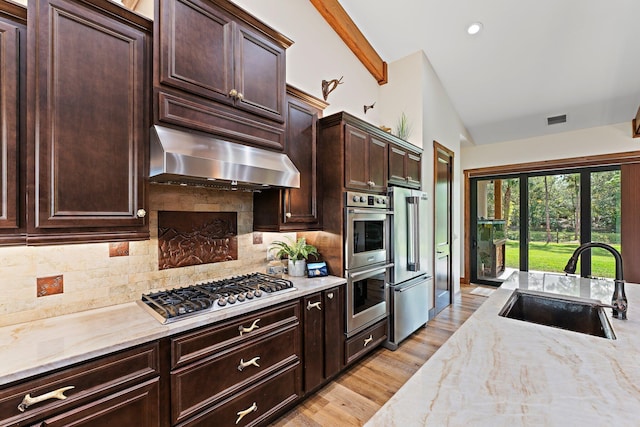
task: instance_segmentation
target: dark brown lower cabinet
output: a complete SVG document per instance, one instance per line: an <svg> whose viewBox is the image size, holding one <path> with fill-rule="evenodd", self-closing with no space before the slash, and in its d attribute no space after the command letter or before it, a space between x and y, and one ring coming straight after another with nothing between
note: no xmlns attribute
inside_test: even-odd
<svg viewBox="0 0 640 427"><path fill-rule="evenodd" d="M306 394L316 389L338 374L343 366L342 359L344 336L344 301L343 285L307 296L303 299L304 321L304 389Z"/></svg>
<svg viewBox="0 0 640 427"><path fill-rule="evenodd" d="M156 342L113 354L55 372L28 379L22 382L4 387L0 391L0 426L24 426L28 425L49 426L101 426L110 427L131 425L131 421L135 420L135 426L160 426L160 356L159 343ZM65 400L47 399L20 407L26 396L37 399L64 388Z"/></svg>
<svg viewBox="0 0 640 427"><path fill-rule="evenodd" d="M387 320L386 318L366 329L354 336L346 340L345 345L345 364L348 365L362 357L381 344L387 337Z"/></svg>
<svg viewBox="0 0 640 427"><path fill-rule="evenodd" d="M296 362L295 364L275 373L264 379L250 386L242 392L203 411L186 422L177 425L181 427L193 427L230 426L251 426L264 423L290 404L296 401L300 396L300 390L299 381L301 373L300 363Z"/></svg>
<svg viewBox="0 0 640 427"><path fill-rule="evenodd" d="M123 426L130 425L133 421L137 427L151 427L159 425L159 379L154 379L141 384L124 390L83 406L45 420L39 425L49 427L80 426L103 427Z"/></svg>
<svg viewBox="0 0 640 427"><path fill-rule="evenodd" d="M208 327L183 334L172 338L171 373L171 425L198 426L253 425L266 422L302 396L301 334L300 301L296 300L239 317Z"/></svg>

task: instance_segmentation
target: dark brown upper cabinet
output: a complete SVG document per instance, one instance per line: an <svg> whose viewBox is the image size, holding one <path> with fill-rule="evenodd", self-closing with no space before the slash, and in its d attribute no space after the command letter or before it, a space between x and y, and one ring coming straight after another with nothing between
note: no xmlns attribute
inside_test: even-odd
<svg viewBox="0 0 640 427"><path fill-rule="evenodd" d="M389 145L389 167L388 184L392 185L418 189L421 189L421 153L416 149L412 149L407 145L401 146L394 143Z"/></svg>
<svg viewBox="0 0 640 427"><path fill-rule="evenodd" d="M321 228L321 207L322 199L317 178L317 122L327 104L323 101L305 93L293 87L287 87L285 152L300 172L300 188L284 189L270 189L254 194L254 231L299 231L316 230Z"/></svg>
<svg viewBox="0 0 640 427"><path fill-rule="evenodd" d="M374 193L384 193L389 185L399 185L411 188L420 188L421 174L421 160L422 150L375 126L345 112L339 112L323 118L319 122L319 172L325 191L323 199L325 203L330 199L332 203L342 203L342 190L362 190Z"/></svg>
<svg viewBox="0 0 640 427"><path fill-rule="evenodd" d="M25 100L26 42L26 8L0 0L0 56L1 60L0 81L0 245L25 243L25 198L24 165L21 164L24 158L24 144L26 133L24 113L26 106Z"/></svg>
<svg viewBox="0 0 640 427"><path fill-rule="evenodd" d="M158 45L156 49L156 84L158 91L158 120L217 134L242 142L282 150L284 137L286 70L286 49L293 42L231 3L221 0L158 0L156 11L156 28ZM180 92L171 92L170 88Z"/></svg>
<svg viewBox="0 0 640 427"><path fill-rule="evenodd" d="M149 237L146 213L145 177L148 171L148 133L150 118L149 110L151 22L107 0L30 0L28 6L29 19L28 38L28 180L29 215L27 244L34 244L145 239Z"/></svg>
<svg viewBox="0 0 640 427"><path fill-rule="evenodd" d="M387 142L369 133L351 125L347 124L345 127L345 187L357 190L367 190L380 193L386 191L387 171L388 158L387 155Z"/></svg>

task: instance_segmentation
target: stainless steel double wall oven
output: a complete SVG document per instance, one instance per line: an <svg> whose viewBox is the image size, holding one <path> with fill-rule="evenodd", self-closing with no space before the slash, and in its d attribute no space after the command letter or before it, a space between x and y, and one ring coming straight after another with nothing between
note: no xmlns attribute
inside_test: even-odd
<svg viewBox="0 0 640 427"><path fill-rule="evenodd" d="M386 289L389 278L389 271L393 265L390 261L390 224L392 211L389 206L389 200L388 196L351 192L345 192L345 277L347 281L347 336L351 336L387 316Z"/></svg>

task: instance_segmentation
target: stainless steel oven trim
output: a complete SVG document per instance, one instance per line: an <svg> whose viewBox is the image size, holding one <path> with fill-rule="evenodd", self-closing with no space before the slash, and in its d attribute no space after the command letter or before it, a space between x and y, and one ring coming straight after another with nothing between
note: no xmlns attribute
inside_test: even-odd
<svg viewBox="0 0 640 427"><path fill-rule="evenodd" d="M390 270L393 266L393 262L375 266L364 269L359 269L355 271L345 271L345 276L347 280L346 305L347 328L346 332L347 338L372 325L387 316L387 301L386 297L388 290L388 282ZM381 274L385 274L383 294L385 297L381 302L367 309L356 314L353 313L354 290L352 285L354 281L361 280Z"/></svg>
<svg viewBox="0 0 640 427"><path fill-rule="evenodd" d="M345 219L345 269L351 269L358 268L389 261L391 240L390 231L390 220L389 216L393 214L392 210L371 208L369 209L362 209L346 208ZM383 221L384 238L383 248L375 251L364 252L356 254L353 253L353 235L354 221L363 221L361 220Z"/></svg>

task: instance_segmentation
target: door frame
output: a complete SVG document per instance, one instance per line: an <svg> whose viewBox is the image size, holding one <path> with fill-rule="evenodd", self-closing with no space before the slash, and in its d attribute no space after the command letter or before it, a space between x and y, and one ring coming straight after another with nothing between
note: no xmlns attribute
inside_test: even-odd
<svg viewBox="0 0 640 427"><path fill-rule="evenodd" d="M471 228L470 207L471 199L470 178L480 178L495 175L511 175L519 173L544 171L562 169L577 169L589 167L620 165L636 163L640 162L640 151L627 152L569 158L523 163L469 169L463 170L464 182L464 231L465 235L464 242L464 277L460 278L461 283L470 284L471 270L470 256L471 250ZM632 222L632 220L623 218L621 223ZM623 207L625 203L623 195L623 202Z"/></svg>
<svg viewBox="0 0 640 427"><path fill-rule="evenodd" d="M453 258L452 254L453 224L453 211L455 202L453 198L454 170L454 162L455 156L453 151L434 140L433 143L433 231L433 285L433 308L430 314L430 318L437 314L436 307L436 276L435 272L436 264L436 234L435 230L436 224L436 193L438 162L438 151L449 157L450 161L449 190L449 198L448 221L450 225L448 234L449 248L448 280L449 294L449 305L453 300L454 291L453 280Z"/></svg>

